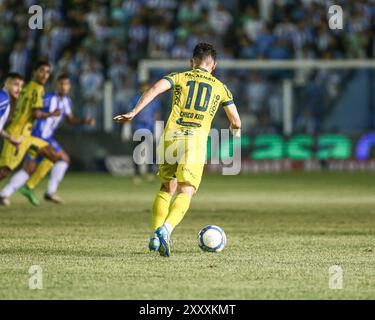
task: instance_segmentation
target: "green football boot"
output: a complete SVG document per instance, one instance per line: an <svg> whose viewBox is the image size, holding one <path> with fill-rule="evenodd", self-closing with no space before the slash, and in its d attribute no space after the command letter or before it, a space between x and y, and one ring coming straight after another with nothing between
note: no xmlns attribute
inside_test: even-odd
<svg viewBox="0 0 375 320"><path fill-rule="evenodd" d="M20 193L26 197L32 205L37 206L39 206L40 202L37 197L33 190L26 186L24 186L19 190L20 192Z"/></svg>

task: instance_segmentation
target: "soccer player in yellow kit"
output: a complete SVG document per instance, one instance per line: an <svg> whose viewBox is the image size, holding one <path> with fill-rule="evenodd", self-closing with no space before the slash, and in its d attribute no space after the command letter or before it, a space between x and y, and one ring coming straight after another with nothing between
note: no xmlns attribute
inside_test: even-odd
<svg viewBox="0 0 375 320"><path fill-rule="evenodd" d="M50 112L57 109L61 110L60 116L41 119L36 121L33 128L32 135L40 138L48 142L52 147L61 157L60 161L53 163L49 159L42 157L37 158L38 167L31 177L27 181L27 183L19 190L33 205L38 206L40 202L34 192L35 188L46 175L51 171L47 191L44 196L45 200L60 204L65 203L56 193L58 186L62 180L69 165L70 161L70 157L54 138L54 134L65 117L69 124L76 125L82 124L87 125L94 126L96 123L95 119L91 117L79 118L74 115L72 102L69 96L71 88L71 82L67 74L63 73L57 76L55 91L47 93L44 97L44 103L43 112ZM15 179L13 187L11 180L0 193L0 196L10 197L12 193L16 192L23 179ZM14 176L18 174L22 177L27 178L25 174L20 169ZM26 154L25 162L30 157Z"/></svg>
<svg viewBox="0 0 375 320"><path fill-rule="evenodd" d="M22 90L20 95L9 125L6 129L7 133L16 139L18 139L22 142L17 146L6 140L1 151L0 162L0 180L3 179L21 163L26 153L29 149L35 153L43 155L55 162L59 160L59 156L54 152L51 146L45 141L31 135L31 130L35 119L41 119L58 115L60 111L50 113L42 111L44 91L44 86L50 76L51 68L48 62L41 60L36 63L33 69L33 78ZM33 162L29 161L25 169L29 175L32 174L36 166ZM5 205L9 205L7 200L0 196L0 204Z"/></svg>
<svg viewBox="0 0 375 320"><path fill-rule="evenodd" d="M204 166L207 140L212 121L219 107L223 107L229 120L231 130L235 137L240 137L241 121L231 93L226 86L211 74L216 67L216 51L211 44L201 43L195 47L191 63L192 70L180 73L172 73L157 82L145 92L133 110L128 113L116 116L114 120L120 123L131 120L158 95L173 88L172 110L160 141L158 151L159 175L162 185L154 200L152 216L152 226L153 234L150 240L149 247L151 251L159 251L160 255L169 257L171 253L171 234L173 230L182 220L190 205L191 199L199 187ZM172 202L172 196L177 194Z"/></svg>

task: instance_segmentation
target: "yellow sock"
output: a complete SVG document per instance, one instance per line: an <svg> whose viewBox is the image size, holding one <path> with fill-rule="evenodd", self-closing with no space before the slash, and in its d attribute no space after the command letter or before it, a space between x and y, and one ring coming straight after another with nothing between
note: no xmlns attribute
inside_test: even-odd
<svg viewBox="0 0 375 320"><path fill-rule="evenodd" d="M170 207L169 213L167 218L165 222L171 225L173 229L181 222L184 216L189 208L191 200L191 198L183 193L179 193L176 197Z"/></svg>
<svg viewBox="0 0 375 320"><path fill-rule="evenodd" d="M52 168L54 165L54 163L47 159L43 159L41 163L38 166L36 170L28 180L26 184L30 189L35 189L35 188L40 182L48 173Z"/></svg>
<svg viewBox="0 0 375 320"><path fill-rule="evenodd" d="M156 195L153 205L152 214L151 224L152 230L154 230L163 225L167 216L168 216L169 208L171 200L171 195L168 193L163 191L159 191Z"/></svg>

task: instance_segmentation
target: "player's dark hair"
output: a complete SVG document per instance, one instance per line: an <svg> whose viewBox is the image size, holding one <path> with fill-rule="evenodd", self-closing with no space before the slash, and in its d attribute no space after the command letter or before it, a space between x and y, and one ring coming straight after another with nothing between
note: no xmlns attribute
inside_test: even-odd
<svg viewBox="0 0 375 320"><path fill-rule="evenodd" d="M24 77L20 74L16 72L10 72L5 76L5 80L12 79L16 79L24 81Z"/></svg>
<svg viewBox="0 0 375 320"><path fill-rule="evenodd" d="M56 79L58 81L64 80L68 80L70 79L68 74L66 73L62 73L58 75Z"/></svg>
<svg viewBox="0 0 375 320"><path fill-rule="evenodd" d="M44 66L46 66L51 67L51 66L48 60L44 59L40 59L42 60L39 60L33 65L33 69L31 70L35 71Z"/></svg>
<svg viewBox="0 0 375 320"><path fill-rule="evenodd" d="M196 45L193 52L193 58L194 60L203 61L206 59L211 57L214 60L216 60L216 51L212 44L205 43L200 43Z"/></svg>

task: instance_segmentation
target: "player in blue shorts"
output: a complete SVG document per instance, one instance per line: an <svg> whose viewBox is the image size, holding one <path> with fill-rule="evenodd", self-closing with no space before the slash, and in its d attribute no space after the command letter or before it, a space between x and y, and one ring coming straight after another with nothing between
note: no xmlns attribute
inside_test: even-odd
<svg viewBox="0 0 375 320"><path fill-rule="evenodd" d="M68 95L71 88L71 84L67 74L61 74L57 79L56 88L56 92L48 93L43 97L43 112L54 112L59 109L58 115L53 117L37 120L33 126L32 135L41 139L49 143L56 153L60 156L61 160L55 163L42 156L36 156L31 150L25 157L24 161L30 162L34 162L38 167L31 177L22 169L15 173L10 181L1 192L0 196L8 199L13 193L19 189L22 194L34 205L39 205L39 201L34 192L35 188L42 179L51 171L47 191L44 196L47 201L51 201L55 203L61 203L63 202L57 194L57 189L63 178L70 162L70 158L68 154L54 138L54 133L65 117L70 124L82 124L95 125L95 120L92 118L81 119L74 116L72 110L72 102Z"/></svg>

